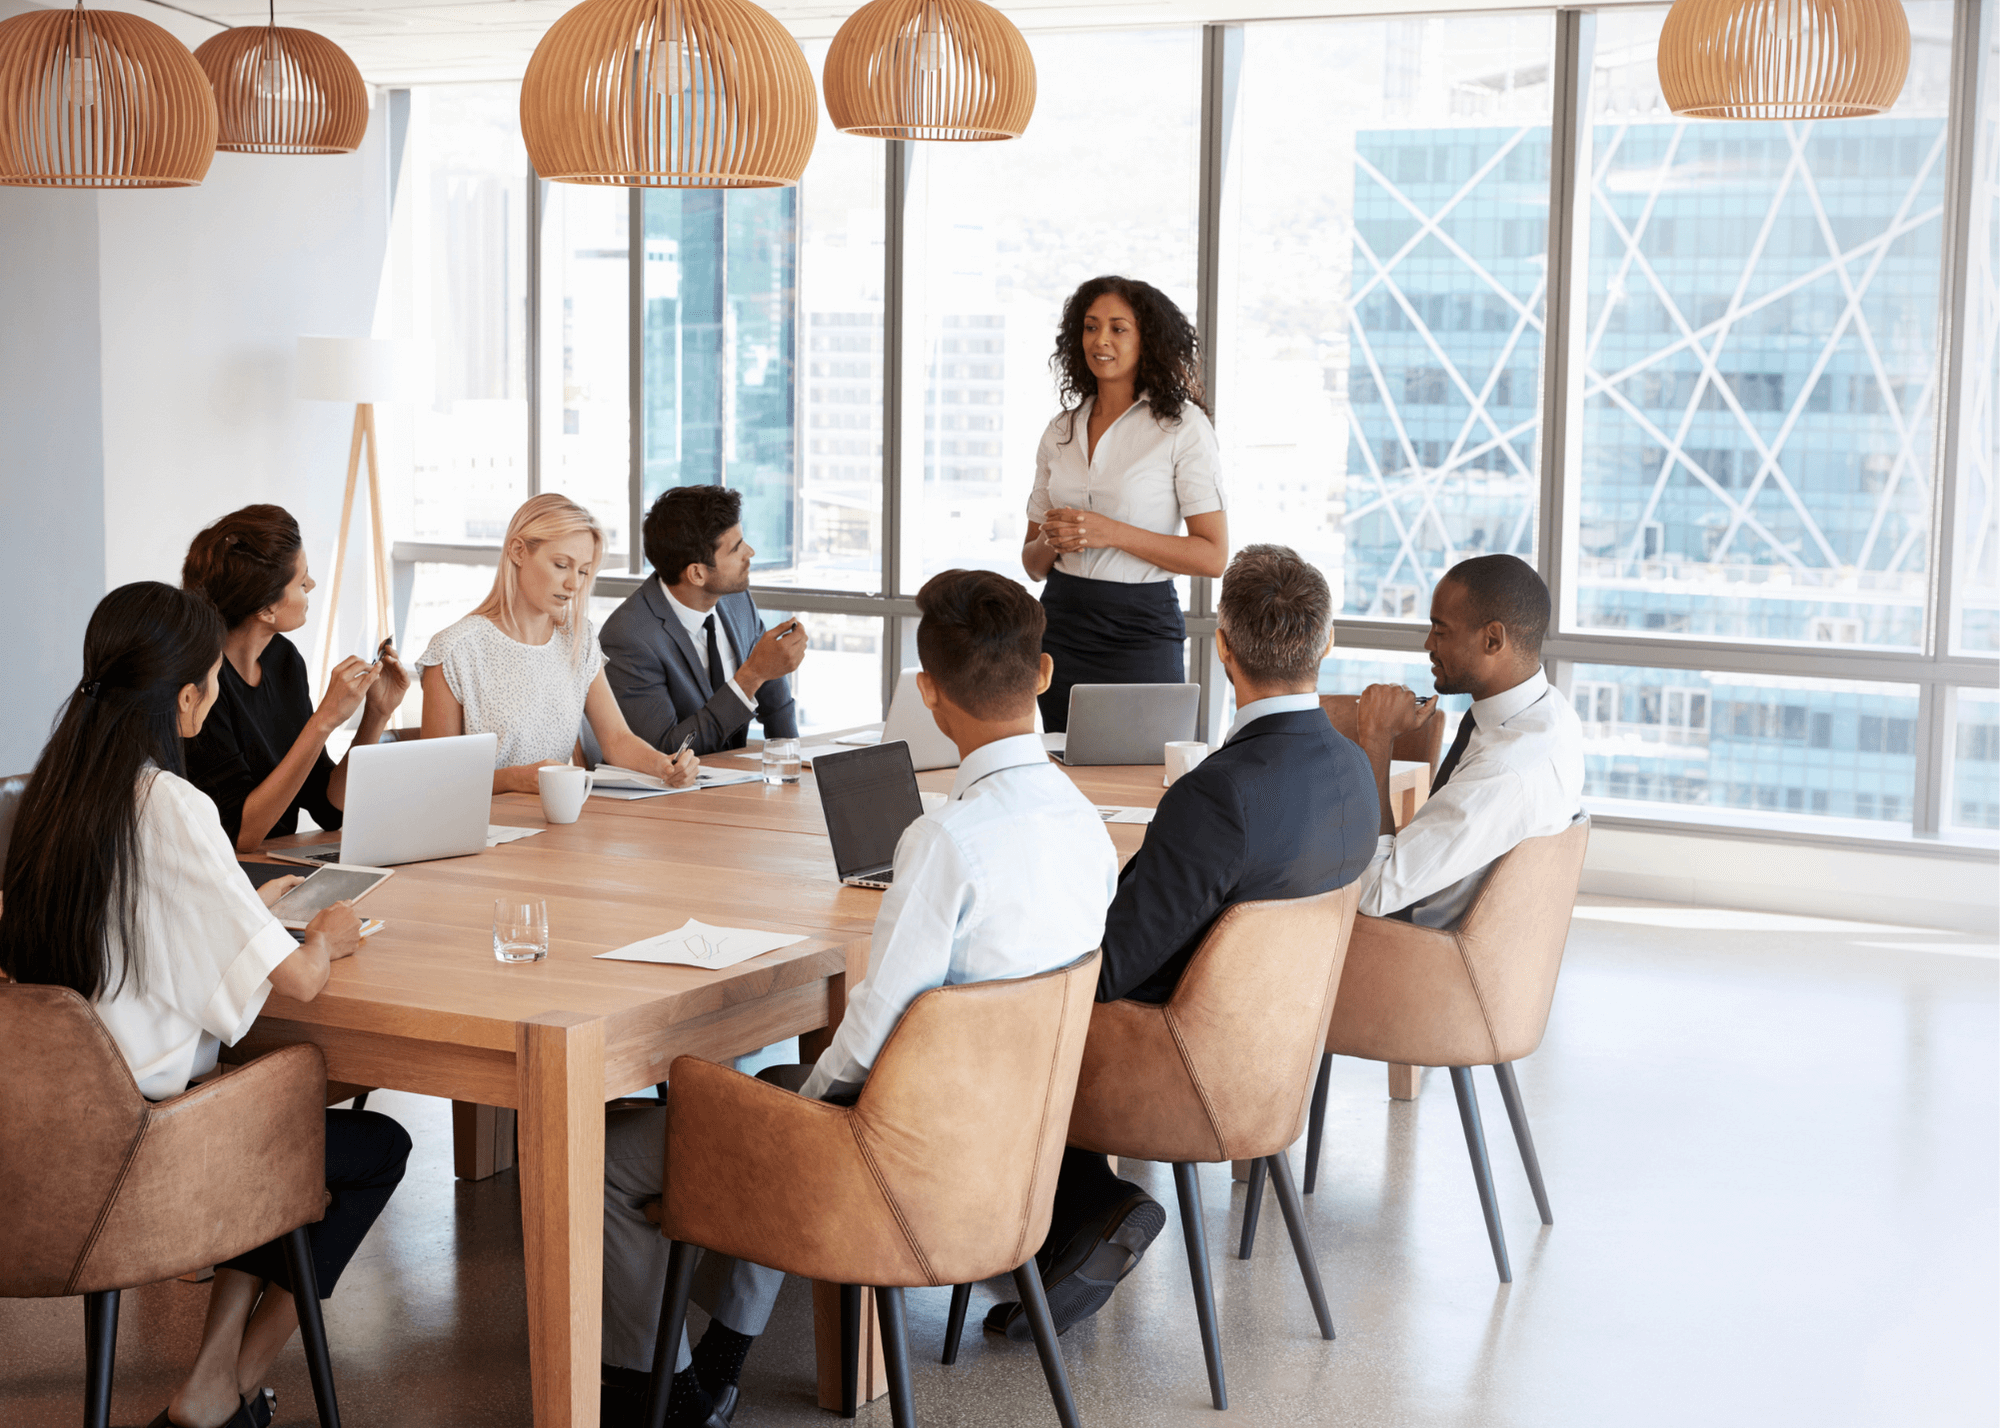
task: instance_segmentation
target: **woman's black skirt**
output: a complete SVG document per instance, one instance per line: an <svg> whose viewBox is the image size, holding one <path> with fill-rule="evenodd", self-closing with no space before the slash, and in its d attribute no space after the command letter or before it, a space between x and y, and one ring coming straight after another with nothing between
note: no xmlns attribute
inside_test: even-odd
<svg viewBox="0 0 2000 1428"><path fill-rule="evenodd" d="M1066 731L1071 687L1078 684L1184 683L1186 628L1174 580L1135 584L1093 580L1052 569L1041 597L1048 621L1041 648L1055 663L1051 687L1039 698L1044 724L1049 732Z"/></svg>

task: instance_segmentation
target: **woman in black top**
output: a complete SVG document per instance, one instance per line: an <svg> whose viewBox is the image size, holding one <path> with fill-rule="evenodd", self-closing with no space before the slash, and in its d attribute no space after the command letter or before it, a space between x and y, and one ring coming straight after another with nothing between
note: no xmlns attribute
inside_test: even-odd
<svg viewBox="0 0 2000 1428"><path fill-rule="evenodd" d="M373 665L351 656L335 667L317 709L312 702L306 661L286 635L305 625L312 582L307 570L299 527L289 512L275 505L252 505L226 516L196 536L183 567L183 585L208 595L228 627L217 701L201 731L186 747L189 779L216 802L224 830L239 851L253 851L265 838L295 833L301 807L329 832L341 826L347 764L334 764L325 751L326 740L360 707L363 711L354 743L375 743L409 688L410 678L386 640Z"/></svg>

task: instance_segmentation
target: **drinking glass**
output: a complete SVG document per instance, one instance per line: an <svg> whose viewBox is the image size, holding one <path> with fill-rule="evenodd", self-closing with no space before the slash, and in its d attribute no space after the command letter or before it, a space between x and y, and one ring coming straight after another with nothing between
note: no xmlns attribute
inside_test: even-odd
<svg viewBox="0 0 2000 1428"><path fill-rule="evenodd" d="M799 783L802 769L800 741L796 738L767 738L762 749L762 776L766 785L787 785Z"/></svg>
<svg viewBox="0 0 2000 1428"><path fill-rule="evenodd" d="M494 901L493 943L495 958L504 963L538 962L547 956L549 945L547 916L545 900L540 898L505 898Z"/></svg>

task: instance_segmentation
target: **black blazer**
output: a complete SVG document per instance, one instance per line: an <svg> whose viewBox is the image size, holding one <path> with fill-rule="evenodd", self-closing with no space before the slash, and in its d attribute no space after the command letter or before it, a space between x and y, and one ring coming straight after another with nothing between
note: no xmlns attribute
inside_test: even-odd
<svg viewBox="0 0 2000 1428"><path fill-rule="evenodd" d="M690 733L696 755L707 755L745 746L751 711L734 691L710 686L705 649L698 649L670 605L656 577L650 577L608 617L598 638L606 659L606 677L632 730L655 747L672 754ZM726 638L739 666L765 630L748 592L724 595L714 608L720 636ZM786 678L766 680L755 694L758 714L767 737L797 737L796 707Z"/></svg>
<svg viewBox="0 0 2000 1428"><path fill-rule="evenodd" d="M1316 709L1276 713L1257 719L1166 790L1140 850L1124 868L1107 918L1097 996L1101 1002L1126 998L1163 1004L1216 917L1235 902L1305 897L1344 887L1362 874L1372 858L1380 820L1378 795L1368 758Z"/></svg>

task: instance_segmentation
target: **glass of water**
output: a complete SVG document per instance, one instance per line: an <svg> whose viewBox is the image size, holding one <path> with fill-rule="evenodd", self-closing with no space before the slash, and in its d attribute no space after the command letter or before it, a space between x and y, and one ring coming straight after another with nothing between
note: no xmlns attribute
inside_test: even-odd
<svg viewBox="0 0 2000 1428"><path fill-rule="evenodd" d="M502 963L522 963L542 960L548 955L549 943L546 904L542 898L507 898L496 900L494 905L493 934L494 955Z"/></svg>
<svg viewBox="0 0 2000 1428"><path fill-rule="evenodd" d="M800 741L796 738L767 738L762 748L762 776L766 785L787 785L799 783L802 769Z"/></svg>

